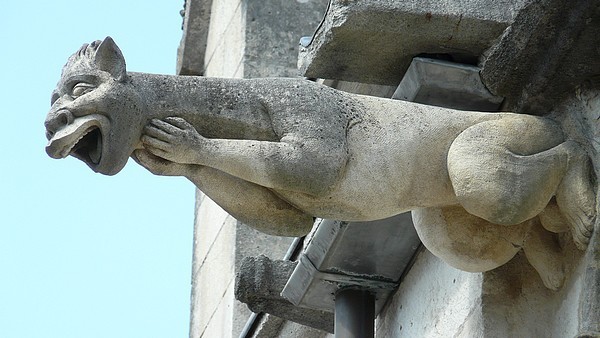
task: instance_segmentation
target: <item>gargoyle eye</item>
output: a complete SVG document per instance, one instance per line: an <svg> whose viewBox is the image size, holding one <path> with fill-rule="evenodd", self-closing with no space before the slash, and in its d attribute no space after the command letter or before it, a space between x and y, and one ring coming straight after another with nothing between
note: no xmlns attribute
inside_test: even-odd
<svg viewBox="0 0 600 338"><path fill-rule="evenodd" d="M81 82L75 85L72 90L72 96L76 98L77 97L84 95L90 92L96 88L92 85L87 83Z"/></svg>
<svg viewBox="0 0 600 338"><path fill-rule="evenodd" d="M51 105L53 105L59 98L60 97L58 93L54 92L51 97Z"/></svg>

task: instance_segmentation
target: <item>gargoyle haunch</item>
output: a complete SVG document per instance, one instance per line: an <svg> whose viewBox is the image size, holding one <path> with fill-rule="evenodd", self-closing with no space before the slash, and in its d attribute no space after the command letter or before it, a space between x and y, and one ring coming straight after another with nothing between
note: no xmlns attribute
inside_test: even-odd
<svg viewBox="0 0 600 338"><path fill-rule="evenodd" d="M595 195L591 182L589 157L576 142L566 139L560 125L549 119L519 114L467 112L345 93L302 79L230 79L127 73L122 53L111 38L85 45L69 58L52 98L52 105L46 120L48 143L47 152L52 158L77 157L95 171L109 175L117 174L131 157L154 174L184 176L237 219L266 233L287 236L303 235L311 229L315 217L352 221L376 220L412 210L416 228L424 244L434 253L454 266L467 271L485 271L504 264L522 248L549 288L558 288L562 282L562 268L551 232L571 231L576 244L586 246L595 218Z"/></svg>

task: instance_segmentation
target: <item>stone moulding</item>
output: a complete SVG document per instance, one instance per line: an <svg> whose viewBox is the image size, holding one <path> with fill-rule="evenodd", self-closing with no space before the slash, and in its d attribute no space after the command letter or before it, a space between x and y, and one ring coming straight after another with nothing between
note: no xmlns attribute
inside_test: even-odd
<svg viewBox="0 0 600 338"><path fill-rule="evenodd" d="M302 324L328 332L333 333L333 313L316 309L308 309L295 306L279 295L297 264L298 263L289 261L281 260L273 261L265 256L258 257L247 257L243 260L236 276L235 295L238 300L248 305L249 309L256 313L264 312Z"/></svg>
<svg viewBox="0 0 600 338"><path fill-rule="evenodd" d="M397 85L414 56L425 54L441 54L451 58L455 62L476 64L479 56L484 53L512 22L518 10L527 1L496 1L492 0L472 1L421 1L417 4L413 1L352 1L332 0L324 20L309 42L303 41L299 59L299 67L302 74L309 77L391 85Z"/></svg>

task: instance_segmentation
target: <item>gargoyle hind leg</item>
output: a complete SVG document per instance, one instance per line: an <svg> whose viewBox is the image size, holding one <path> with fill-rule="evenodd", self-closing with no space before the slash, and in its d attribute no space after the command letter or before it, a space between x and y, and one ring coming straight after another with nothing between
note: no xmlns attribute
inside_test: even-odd
<svg viewBox="0 0 600 338"><path fill-rule="evenodd" d="M281 236L302 236L307 234L312 227L314 220L312 216L302 212L278 197L269 189L238 178L212 168L203 166L176 163L163 159L143 150L137 150L134 154L134 159L154 174L166 176L185 176L208 196L236 219L264 233Z"/></svg>
<svg viewBox="0 0 600 338"><path fill-rule="evenodd" d="M491 270L508 262L519 250L523 249L528 261L538 273L545 286L556 291L562 285L564 278L563 261L556 235L544 229L537 217L517 225L508 227L491 223L481 218L472 215L459 206L451 206L442 208L420 208L412 211L413 221L418 234L425 246L435 255L439 257L447 263L459 269L474 272L482 272Z"/></svg>
<svg viewBox="0 0 600 338"><path fill-rule="evenodd" d="M479 123L467 129L456 138L450 148L448 156L448 168L451 181L459 202L469 212L496 224L509 225L518 224L539 214L548 204L552 197L556 194L558 205L568 221L573 233L588 236L593 223L594 213L594 196L587 170L587 155L574 141L565 141L560 127L552 121L542 118L524 115L512 115L500 119ZM575 235L574 240L581 243L580 235Z"/></svg>
<svg viewBox="0 0 600 338"><path fill-rule="evenodd" d="M530 227L530 223L526 222L512 227L507 227L491 223L466 211L459 205L440 208L420 208L412 211L412 216L416 231L424 245L434 254L452 266L465 271L476 272L482 272L494 269L508 262L521 249Z"/></svg>
<svg viewBox="0 0 600 338"><path fill-rule="evenodd" d="M558 290L563 284L565 276L563 258L558 241L555 234L546 230L540 223L539 218L535 218L530 221L532 225L525 239L523 246L523 250L528 261L535 269L538 273L546 287L553 290Z"/></svg>
<svg viewBox="0 0 600 338"><path fill-rule="evenodd" d="M596 213L595 189L592 182L591 162L585 151L576 145L571 153L569 159L569 166L567 171L558 187L556 194L556 202L560 211L564 217L571 226L571 231L575 244L583 251L589 242L595 221Z"/></svg>

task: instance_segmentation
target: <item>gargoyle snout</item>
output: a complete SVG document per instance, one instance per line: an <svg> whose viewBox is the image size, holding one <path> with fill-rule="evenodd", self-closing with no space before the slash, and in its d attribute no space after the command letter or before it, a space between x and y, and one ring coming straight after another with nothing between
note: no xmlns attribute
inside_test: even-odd
<svg viewBox="0 0 600 338"><path fill-rule="evenodd" d="M46 136L49 141L57 131L73 122L74 118L71 112L65 109L61 109L56 111L50 112L47 117L45 122L46 132Z"/></svg>

